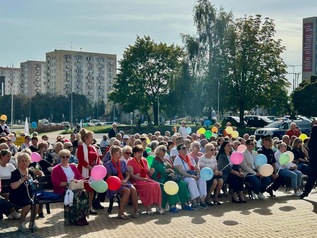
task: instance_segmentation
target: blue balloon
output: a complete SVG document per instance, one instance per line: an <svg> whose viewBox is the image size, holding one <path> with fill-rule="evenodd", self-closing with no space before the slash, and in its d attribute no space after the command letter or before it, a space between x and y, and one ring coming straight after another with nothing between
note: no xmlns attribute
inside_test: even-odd
<svg viewBox="0 0 317 238"><path fill-rule="evenodd" d="M264 154L260 154L256 156L255 161L256 166L260 167L261 166L265 164L267 164L267 158Z"/></svg>
<svg viewBox="0 0 317 238"><path fill-rule="evenodd" d="M208 167L203 167L205 168L201 169L200 173L200 177L205 180L208 181L212 179L213 177L213 171L212 169Z"/></svg>
<svg viewBox="0 0 317 238"><path fill-rule="evenodd" d="M210 126L212 122L209 120L205 120L204 123L205 126Z"/></svg>

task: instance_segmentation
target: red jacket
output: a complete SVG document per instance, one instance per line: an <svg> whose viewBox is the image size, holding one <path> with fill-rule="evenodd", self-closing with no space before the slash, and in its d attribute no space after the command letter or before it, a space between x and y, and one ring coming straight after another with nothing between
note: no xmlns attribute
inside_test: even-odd
<svg viewBox="0 0 317 238"><path fill-rule="evenodd" d="M57 164L52 170L51 174L51 178L53 186L54 193L59 194L63 196L66 187L61 187L60 184L62 182L67 182L67 178L60 164ZM74 179L81 180L79 179L83 179L82 175L79 172L76 166L72 164L69 164L69 165L74 173Z"/></svg>

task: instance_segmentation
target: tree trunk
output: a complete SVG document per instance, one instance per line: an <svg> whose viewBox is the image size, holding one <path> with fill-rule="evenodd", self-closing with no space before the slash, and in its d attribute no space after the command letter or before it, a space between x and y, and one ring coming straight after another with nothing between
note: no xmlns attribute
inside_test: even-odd
<svg viewBox="0 0 317 238"><path fill-rule="evenodd" d="M240 106L239 109L240 125L241 128L245 128L244 121L244 107L242 106Z"/></svg>

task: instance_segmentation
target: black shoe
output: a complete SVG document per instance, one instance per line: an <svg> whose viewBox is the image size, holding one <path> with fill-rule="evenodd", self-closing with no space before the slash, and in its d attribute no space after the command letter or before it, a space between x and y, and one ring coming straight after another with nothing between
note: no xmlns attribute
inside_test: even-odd
<svg viewBox="0 0 317 238"><path fill-rule="evenodd" d="M232 196L232 201L231 199L232 203L240 203L240 201L239 200L235 200Z"/></svg>
<svg viewBox="0 0 317 238"><path fill-rule="evenodd" d="M273 190L270 188L265 191L268 193L269 193L270 197L275 197L274 193L273 195Z"/></svg>
<svg viewBox="0 0 317 238"><path fill-rule="evenodd" d="M213 200L214 205L222 205L222 203L217 200Z"/></svg>
<svg viewBox="0 0 317 238"><path fill-rule="evenodd" d="M207 201L206 199L205 204L209 206L213 206L214 205L211 201Z"/></svg>
<svg viewBox="0 0 317 238"><path fill-rule="evenodd" d="M97 211L96 211L92 209L90 209L89 212L90 215L97 215Z"/></svg>
<svg viewBox="0 0 317 238"><path fill-rule="evenodd" d="M103 209L106 207L102 206L99 202L94 202L93 204L93 208L96 210Z"/></svg>
<svg viewBox="0 0 317 238"><path fill-rule="evenodd" d="M308 196L308 193L307 192L303 192L299 197L300 199L304 199L303 198Z"/></svg>
<svg viewBox="0 0 317 238"><path fill-rule="evenodd" d="M42 212L38 214L38 217L41 218L45 218L44 213Z"/></svg>

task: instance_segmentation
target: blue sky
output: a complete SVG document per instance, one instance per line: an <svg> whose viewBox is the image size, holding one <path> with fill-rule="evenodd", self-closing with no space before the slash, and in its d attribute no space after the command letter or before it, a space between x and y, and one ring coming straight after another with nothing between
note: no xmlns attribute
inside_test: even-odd
<svg viewBox="0 0 317 238"><path fill-rule="evenodd" d="M191 0L83 0L0 0L0 27L1 31L0 44L0 66L8 66L12 64L17 68L21 62L28 60L45 60L45 53L57 49L69 49L96 52L117 54L117 59L121 58L125 48L134 43L137 35L148 35L157 42L161 41L170 44L174 43L181 44L180 33L193 34L195 30L193 23L193 7L196 1ZM302 25L302 18L317 15L317 6L314 0L299 1L295 0L240 0L215 0L211 2L217 7L223 6L226 11L232 11L236 18L257 14L274 19L276 24L276 37L281 39L286 47L283 57L286 64L291 65L301 65ZM295 67L295 72L301 72L301 67ZM290 68L291 73L294 68Z"/></svg>

